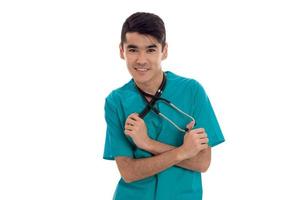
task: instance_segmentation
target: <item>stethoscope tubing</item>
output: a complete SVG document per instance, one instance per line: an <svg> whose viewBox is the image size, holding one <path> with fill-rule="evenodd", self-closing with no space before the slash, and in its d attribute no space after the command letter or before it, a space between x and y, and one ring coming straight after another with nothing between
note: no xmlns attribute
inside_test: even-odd
<svg viewBox="0 0 300 200"><path fill-rule="evenodd" d="M195 121L195 119L191 116L186 113L180 109L168 100L160 97L162 93L163 89L165 85L165 74L163 80L163 81L155 95L152 95L145 92L139 88L137 87L138 90L143 97L147 105L145 108L139 115L141 118L144 118L149 111L151 110L155 112L155 113L163 118L173 125L176 129L183 133L187 132L188 130L187 128L183 129L178 126L178 125L165 115L162 113L155 107L154 106L157 101L161 101L167 105L171 107L178 112L189 118L193 121ZM145 96L151 97L152 98L150 102L148 102Z"/></svg>

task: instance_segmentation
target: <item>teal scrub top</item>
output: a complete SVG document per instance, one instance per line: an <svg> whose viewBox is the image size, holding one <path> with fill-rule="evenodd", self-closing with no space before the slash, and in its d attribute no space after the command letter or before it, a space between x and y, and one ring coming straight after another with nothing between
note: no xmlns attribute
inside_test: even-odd
<svg viewBox="0 0 300 200"><path fill-rule="evenodd" d="M153 176L137 181L131 183L127 183L121 178L117 186L113 199L118 200L189 200L202 200L202 188L201 173L175 166L169 168ZM103 159L113 160L117 156L126 156L134 158L144 158L153 156L152 154L136 147L132 139L124 134L124 128L125 122L128 116L133 113L139 113L145 108L146 104L136 88L133 80L130 80L126 85L111 92L106 99L105 106L105 117L107 124L105 147ZM210 102L202 86L195 80L179 76L171 72L165 72L166 76L166 85L161 97L166 98L183 111L194 117L196 123L195 128L205 128L209 139L209 146L212 147L225 141L217 120ZM149 112L144 119L146 124L149 137L157 141L177 147L181 146L183 143L184 134L180 132L170 123L153 112ZM183 129L191 120L167 105L158 101L156 104L160 111Z"/></svg>

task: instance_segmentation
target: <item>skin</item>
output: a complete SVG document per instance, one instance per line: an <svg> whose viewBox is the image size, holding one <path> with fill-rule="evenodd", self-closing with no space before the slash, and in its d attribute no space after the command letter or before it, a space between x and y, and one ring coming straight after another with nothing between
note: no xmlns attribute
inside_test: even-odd
<svg viewBox="0 0 300 200"><path fill-rule="evenodd" d="M133 32L135 33L126 33L126 42L120 48L120 54L121 58L125 60L127 65L128 70L138 87L144 91L151 94L155 94L160 85L163 78L163 72L161 66L161 61L167 58L168 46L167 48L167 44L163 50L162 45L152 36L143 35ZM145 70L147 71L139 71L136 69Z"/></svg>
<svg viewBox="0 0 300 200"><path fill-rule="evenodd" d="M201 172L205 172L209 167L211 159L211 149L208 145L208 139L204 129L203 128L193 129L194 123L192 120L186 127L190 130L185 134L183 143L180 147L176 147L153 140L148 137L147 128L143 119L139 118L138 113L133 113L126 119L124 134L131 137L137 146L138 147L154 154L154 156L147 158L134 159L134 158L120 156L115 158L120 173L124 180L128 183L146 178L154 175L166 169L175 165L187 169ZM120 45L120 57L126 61L128 70L138 87L150 94L155 94L160 85L163 78L163 72L161 66L161 61L167 58L168 47L167 43L162 50L161 44L153 37L148 35L144 35L134 32L130 33L126 33L126 42Z"/></svg>

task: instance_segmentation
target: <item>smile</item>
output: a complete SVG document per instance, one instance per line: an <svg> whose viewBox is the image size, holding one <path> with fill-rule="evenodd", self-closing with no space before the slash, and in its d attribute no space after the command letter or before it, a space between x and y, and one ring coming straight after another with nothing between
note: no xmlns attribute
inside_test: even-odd
<svg viewBox="0 0 300 200"><path fill-rule="evenodd" d="M150 69L142 68L136 68L134 69L141 72L145 72L149 70Z"/></svg>

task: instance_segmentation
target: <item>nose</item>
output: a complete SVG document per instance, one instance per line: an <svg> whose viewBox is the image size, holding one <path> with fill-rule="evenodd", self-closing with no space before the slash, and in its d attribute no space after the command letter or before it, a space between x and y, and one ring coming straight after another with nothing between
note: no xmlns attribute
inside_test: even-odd
<svg viewBox="0 0 300 200"><path fill-rule="evenodd" d="M145 53L143 52L139 52L137 59L137 63L140 65L145 65L147 63L147 59Z"/></svg>

